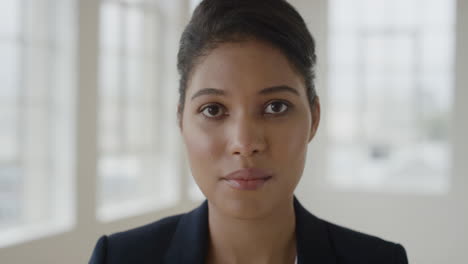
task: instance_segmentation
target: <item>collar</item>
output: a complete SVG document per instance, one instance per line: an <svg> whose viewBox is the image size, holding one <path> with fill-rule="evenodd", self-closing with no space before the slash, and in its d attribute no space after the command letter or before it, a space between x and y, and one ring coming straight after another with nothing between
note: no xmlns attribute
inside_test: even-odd
<svg viewBox="0 0 468 264"><path fill-rule="evenodd" d="M188 263L199 264L204 264L208 245L208 204L205 200L201 206L186 214L182 215L179 221L170 246L165 257L165 263L170 264L184 264ZM337 261L333 253L333 249L325 222L311 214L298 201L294 196L294 205L296 218L297 264L313 263L330 264L336 264Z"/></svg>

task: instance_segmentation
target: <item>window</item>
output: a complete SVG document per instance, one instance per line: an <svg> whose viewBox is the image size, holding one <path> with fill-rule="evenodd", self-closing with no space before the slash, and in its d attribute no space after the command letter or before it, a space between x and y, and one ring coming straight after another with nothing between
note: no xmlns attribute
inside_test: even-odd
<svg viewBox="0 0 468 264"><path fill-rule="evenodd" d="M69 228L73 222L72 186L73 156L73 134L74 114L73 95L75 79L74 37L75 31L73 8L75 3L71 0L2 0L0 4L0 16L3 20L0 24L0 80L2 84L0 91L0 245L13 243L58 229Z"/></svg>
<svg viewBox="0 0 468 264"><path fill-rule="evenodd" d="M355 188L359 189L427 192L445 192L449 186L450 157L450 124L453 90L455 2L450 0L358 0L354 1L332 0L329 7L330 12L329 127L330 150L329 163L329 178L333 185L342 188Z"/></svg>
<svg viewBox="0 0 468 264"><path fill-rule="evenodd" d="M198 5L201 1L202 0L190 0L190 11L193 12L193 11Z"/></svg>
<svg viewBox="0 0 468 264"><path fill-rule="evenodd" d="M99 156L98 171L99 175L98 216L104 220L116 219L124 210L128 214L138 213L173 203L179 195L173 191L178 189L177 169L178 155L175 135L177 136L175 117L176 113L172 103L177 99L170 96L167 91L171 87L164 87L165 69L164 59L165 45L165 19L156 1L129 1L109 0L102 1L101 8L100 74L99 93Z"/></svg>

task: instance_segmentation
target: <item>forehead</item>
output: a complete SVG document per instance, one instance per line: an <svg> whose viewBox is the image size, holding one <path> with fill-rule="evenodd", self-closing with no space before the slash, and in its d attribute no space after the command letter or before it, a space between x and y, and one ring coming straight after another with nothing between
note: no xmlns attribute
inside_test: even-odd
<svg viewBox="0 0 468 264"><path fill-rule="evenodd" d="M188 88L187 95L189 96L204 88L212 88L221 89L233 93L255 93L267 87L282 85L293 87L297 89L301 94L305 96L305 86L302 76L295 71L292 65L285 55L276 48L262 41L249 40L240 42L230 42L221 44L212 50L197 63L192 72L191 78L188 84Z"/></svg>

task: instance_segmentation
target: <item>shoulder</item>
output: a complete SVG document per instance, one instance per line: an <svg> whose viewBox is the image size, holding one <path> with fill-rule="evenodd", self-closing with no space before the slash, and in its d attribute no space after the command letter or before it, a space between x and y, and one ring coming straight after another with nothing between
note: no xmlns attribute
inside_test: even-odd
<svg viewBox="0 0 468 264"><path fill-rule="evenodd" d="M175 232L178 223L182 215L174 215L143 226L122 232L116 233L109 236L102 236L96 244L93 254L89 263L92 264L115 263L146 263L149 259L153 262L158 259L162 260Z"/></svg>
<svg viewBox="0 0 468 264"><path fill-rule="evenodd" d="M399 244L387 241L378 237L360 232L322 220L325 224L329 235L331 245L339 263L378 263L407 264L407 256L404 248Z"/></svg>
<svg viewBox="0 0 468 264"><path fill-rule="evenodd" d="M109 241L115 244L128 244L128 246L140 243L150 242L154 243L156 238L158 238L155 244L159 244L171 238L176 229L178 223L180 219L183 215L175 215L173 216L167 217L152 223L132 229L125 231L113 234L108 237Z"/></svg>
<svg viewBox="0 0 468 264"><path fill-rule="evenodd" d="M337 225L321 219L312 214L301 205L297 199L295 199L295 206L297 226L296 227L298 242L298 252L306 262L349 264L371 264L375 263L384 264L408 264L406 253L404 249L401 245L384 240L380 238Z"/></svg>
<svg viewBox="0 0 468 264"><path fill-rule="evenodd" d="M89 264L113 264L136 263L142 264L151 263L203 263L208 230L208 206L206 200L203 204L187 213L168 217L150 224L126 231L106 236L101 237L97 243Z"/></svg>

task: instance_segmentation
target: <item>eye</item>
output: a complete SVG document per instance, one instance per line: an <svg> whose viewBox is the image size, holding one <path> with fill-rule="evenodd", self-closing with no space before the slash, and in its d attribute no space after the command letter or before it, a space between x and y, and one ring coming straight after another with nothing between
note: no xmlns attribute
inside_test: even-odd
<svg viewBox="0 0 468 264"><path fill-rule="evenodd" d="M289 104L286 103L281 101L275 101L270 103L269 103L266 108L265 111L267 114L280 114L286 112L289 108Z"/></svg>
<svg viewBox="0 0 468 264"><path fill-rule="evenodd" d="M224 109L221 105L215 104L210 104L201 108L201 111L200 111L205 117L210 118L220 118L223 114L224 116Z"/></svg>

